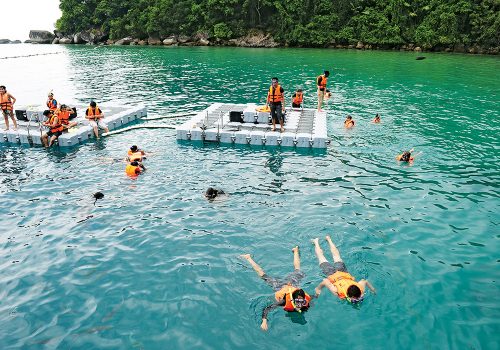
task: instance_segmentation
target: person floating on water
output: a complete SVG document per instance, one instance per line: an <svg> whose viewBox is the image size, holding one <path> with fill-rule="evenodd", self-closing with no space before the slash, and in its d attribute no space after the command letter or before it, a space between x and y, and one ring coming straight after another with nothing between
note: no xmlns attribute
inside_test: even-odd
<svg viewBox="0 0 500 350"><path fill-rule="evenodd" d="M292 99L292 108L300 108L302 107L303 99L303 90L301 89L297 89L295 93L293 94Z"/></svg>
<svg viewBox="0 0 500 350"><path fill-rule="evenodd" d="M141 149L139 149L136 145L132 145L128 151L126 160L129 162L138 161L136 162L142 163L143 160L146 159L145 155L146 155L145 151Z"/></svg>
<svg viewBox="0 0 500 350"><path fill-rule="evenodd" d="M50 110L54 111L58 109L58 103L54 96L53 92L51 92L48 94L48 98L46 103L47 107Z"/></svg>
<svg viewBox="0 0 500 350"><path fill-rule="evenodd" d="M350 128L354 127L355 123L355 122L352 117L353 116L348 115L346 118L345 122L344 120L344 125L346 128Z"/></svg>
<svg viewBox="0 0 500 350"><path fill-rule="evenodd" d="M217 197L221 197L219 196L225 194L224 191L216 189L212 187L209 187L206 191L204 195L209 200L213 200Z"/></svg>
<svg viewBox="0 0 500 350"><path fill-rule="evenodd" d="M41 140L45 148L51 147L55 141L61 135L64 128L63 127L57 115L52 112L54 111L48 110L44 110L43 115L48 119L42 123L43 125L49 127L49 131L46 132L42 135ZM50 141L48 140L50 136Z"/></svg>
<svg viewBox="0 0 500 350"><path fill-rule="evenodd" d="M378 112L372 121L374 123L380 123L381 121L380 114L379 116Z"/></svg>
<svg viewBox="0 0 500 350"><path fill-rule="evenodd" d="M317 108L318 112L322 112L323 110L321 109L325 96L327 92L326 85L327 87L327 82L329 75L330 74L328 70L324 70L324 74L318 76L316 80L316 82L318 89L318 104Z"/></svg>
<svg viewBox="0 0 500 350"><path fill-rule="evenodd" d="M410 163L414 161L414 157L412 156L412 152L414 151L413 147L412 149L408 151L404 151L403 153L396 156L396 160L399 161Z"/></svg>
<svg viewBox="0 0 500 350"><path fill-rule="evenodd" d="M265 307L262 313L262 318L261 329L265 331L268 329L268 323L267 316L270 311L280 306L287 312L304 312L308 310L310 306L311 297L301 289L299 288L300 282L304 277L304 273L300 269L299 247L297 246L292 249L294 256L293 264L295 270L284 279L286 280L278 280L267 275L263 270L252 258L250 254L244 254L240 256L245 259L246 259L257 273L268 285L272 287L275 292L275 302L272 304Z"/></svg>
<svg viewBox="0 0 500 350"><path fill-rule="evenodd" d="M285 110L284 107L284 91L282 87L278 83L278 78L273 76L271 85L268 92L266 104L266 109L269 105L272 121L272 131L276 131L276 124L278 121L281 127L279 131L284 132L284 121L283 114Z"/></svg>
<svg viewBox="0 0 500 350"><path fill-rule="evenodd" d="M333 265L327 261L319 244L319 239L317 238L313 239L312 241L315 246L315 252L319 262L319 265L323 272L327 277L315 288L316 296L317 298L321 293L322 288L326 286L332 293L342 299L345 299L349 302L354 304L363 301L365 289L367 286L373 293L377 293L369 281L363 279L357 282L353 276L349 274L337 248L332 241L329 235L327 235L326 239L329 245L334 261Z"/></svg>
<svg viewBox="0 0 500 350"><path fill-rule="evenodd" d="M98 128L104 129L105 133L109 132L109 130L106 123L103 121L104 115L101 110L94 101L91 101L89 106L86 112L86 117L89 121L89 125L93 128L96 138L99 139L99 133Z"/></svg>
<svg viewBox="0 0 500 350"><path fill-rule="evenodd" d="M9 121L8 117L10 117L14 125L14 130L17 130L17 122L14 116L14 105L16 101L16 98L7 92L6 86L0 85L0 106L2 113L4 117L6 128L4 129L5 131L9 130Z"/></svg>
<svg viewBox="0 0 500 350"><path fill-rule="evenodd" d="M126 165L125 171L127 175L134 178L136 177L145 170L144 166L140 163L136 161L132 161L132 162Z"/></svg>
<svg viewBox="0 0 500 350"><path fill-rule="evenodd" d="M60 122L65 130L69 129L77 125L78 123L79 122L69 120L71 115L77 112L72 108L64 104L62 104L58 110L57 108L54 112L57 116L58 117Z"/></svg>

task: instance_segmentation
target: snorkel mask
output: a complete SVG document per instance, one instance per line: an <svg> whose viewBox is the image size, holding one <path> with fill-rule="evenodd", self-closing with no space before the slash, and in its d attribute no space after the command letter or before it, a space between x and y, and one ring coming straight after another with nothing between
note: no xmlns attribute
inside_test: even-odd
<svg viewBox="0 0 500 350"><path fill-rule="evenodd" d="M290 298L292 305L295 309L297 312L301 313L302 311L301 309L304 307L308 306L309 303L308 302L305 298L295 298L297 299Z"/></svg>
<svg viewBox="0 0 500 350"><path fill-rule="evenodd" d="M360 303L364 300L364 296L362 295L358 298L351 297L353 298L351 298L346 296L346 300L350 303L353 304L358 304Z"/></svg>

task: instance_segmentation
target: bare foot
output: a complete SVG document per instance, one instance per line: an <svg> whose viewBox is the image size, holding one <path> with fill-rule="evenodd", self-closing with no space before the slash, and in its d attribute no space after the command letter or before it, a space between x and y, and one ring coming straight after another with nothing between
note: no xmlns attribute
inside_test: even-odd
<svg viewBox="0 0 500 350"><path fill-rule="evenodd" d="M281 128L280 131L282 133L286 130L283 128Z"/></svg>
<svg viewBox="0 0 500 350"><path fill-rule="evenodd" d="M319 238L315 238L310 241L314 244L319 244Z"/></svg>
<svg viewBox="0 0 500 350"><path fill-rule="evenodd" d="M298 246L294 246L296 247L292 248L292 251L295 252L297 251L298 253L299 247Z"/></svg>
<svg viewBox="0 0 500 350"><path fill-rule="evenodd" d="M248 260L252 257L251 256L250 254L244 254L240 255L240 257L245 259Z"/></svg>
<svg viewBox="0 0 500 350"><path fill-rule="evenodd" d="M9 128L5 128L5 129L2 130L4 131L9 131Z"/></svg>
<svg viewBox="0 0 500 350"><path fill-rule="evenodd" d="M325 238L327 241L331 241L331 239L330 235L326 235Z"/></svg>
<svg viewBox="0 0 500 350"><path fill-rule="evenodd" d="M274 128L271 129L272 133L273 132L277 130Z"/></svg>

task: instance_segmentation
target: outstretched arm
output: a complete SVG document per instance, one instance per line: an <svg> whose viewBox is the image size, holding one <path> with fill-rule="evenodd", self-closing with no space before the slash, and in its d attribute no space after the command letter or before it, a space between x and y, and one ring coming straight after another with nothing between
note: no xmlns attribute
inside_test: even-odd
<svg viewBox="0 0 500 350"><path fill-rule="evenodd" d="M325 278L315 289L315 296L318 297L321 293L321 289L322 291L323 287L327 287L334 295L338 295L337 290L337 289L329 280Z"/></svg>
<svg viewBox="0 0 500 350"><path fill-rule="evenodd" d="M376 294L376 290L375 289L368 280L362 279L364 280L360 280L358 283L364 287L365 287L365 286L369 288L372 293Z"/></svg>
<svg viewBox="0 0 500 350"><path fill-rule="evenodd" d="M261 329L265 331L267 331L268 327L267 322L267 316L269 312L275 309L280 306L284 306L285 304L285 300L284 300L280 302L276 302L270 305L266 306L263 310L262 314L262 318Z"/></svg>

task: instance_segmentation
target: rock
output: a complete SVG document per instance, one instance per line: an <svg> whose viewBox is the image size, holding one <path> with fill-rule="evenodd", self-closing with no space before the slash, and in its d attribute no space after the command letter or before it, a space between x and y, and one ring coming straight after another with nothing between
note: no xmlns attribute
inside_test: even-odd
<svg viewBox="0 0 500 350"><path fill-rule="evenodd" d="M54 34L48 31L44 30L30 30L29 34L30 42L32 43L49 44L51 43L55 36Z"/></svg>
<svg viewBox="0 0 500 350"><path fill-rule="evenodd" d="M186 43L191 40L190 39L189 37L184 35L180 35L178 38L178 42L182 44Z"/></svg>
<svg viewBox="0 0 500 350"><path fill-rule="evenodd" d="M154 45L152 46L158 45L162 45L162 40L161 42L160 38L156 37L150 37L147 39L148 45Z"/></svg>
<svg viewBox="0 0 500 350"><path fill-rule="evenodd" d="M266 47L270 48L279 46L279 44L275 42L273 37L269 33L267 34L261 31L251 31L244 37L229 40L229 44L236 44L236 46L247 47Z"/></svg>
<svg viewBox="0 0 500 350"><path fill-rule="evenodd" d="M29 40L25 40L24 43L32 43L32 41L28 39Z"/></svg>
<svg viewBox="0 0 500 350"><path fill-rule="evenodd" d="M354 47L354 45L348 45L348 49L353 49Z"/></svg>
<svg viewBox="0 0 500 350"><path fill-rule="evenodd" d="M474 46L474 47L469 48L468 52L472 54L477 54L478 52L477 47Z"/></svg>
<svg viewBox="0 0 500 350"><path fill-rule="evenodd" d="M0 44L8 44L12 42L8 39L0 39Z"/></svg>
<svg viewBox="0 0 500 350"><path fill-rule="evenodd" d="M77 33L73 35L73 43L76 44L82 44L86 42L82 39L81 34L82 33Z"/></svg>
<svg viewBox="0 0 500 350"><path fill-rule="evenodd" d="M54 29L54 33L55 37L59 38L59 39L64 37L65 36L61 31L55 30Z"/></svg>
<svg viewBox="0 0 500 350"><path fill-rule="evenodd" d="M115 42L114 45L129 45L133 40L133 38L129 37L125 37L127 38L123 38Z"/></svg>
<svg viewBox="0 0 500 350"><path fill-rule="evenodd" d="M134 41L129 44L130 46L134 46L138 44Z"/></svg>
<svg viewBox="0 0 500 350"><path fill-rule="evenodd" d="M58 39L57 37L53 39L52 44L59 44L59 37Z"/></svg>
<svg viewBox="0 0 500 350"><path fill-rule="evenodd" d="M198 43L201 46L208 46L210 45L210 41L206 39L203 39L203 38L199 40Z"/></svg>
<svg viewBox="0 0 500 350"><path fill-rule="evenodd" d="M355 48L358 49L363 49L364 47L363 43L359 41L358 42Z"/></svg>
<svg viewBox="0 0 500 350"><path fill-rule="evenodd" d="M72 44L73 42L73 37L64 37L60 39L59 40L59 44Z"/></svg>
<svg viewBox="0 0 500 350"><path fill-rule="evenodd" d="M450 52L453 50L450 48L445 48L444 52L445 51L446 52Z"/></svg>
<svg viewBox="0 0 500 350"><path fill-rule="evenodd" d="M416 52L420 52L423 50L421 48L417 46L417 47L414 48L414 51Z"/></svg>
<svg viewBox="0 0 500 350"><path fill-rule="evenodd" d="M140 40L138 43L138 45L143 46L148 45L147 41L143 40Z"/></svg>
<svg viewBox="0 0 500 350"><path fill-rule="evenodd" d="M163 40L163 45L170 46L170 45L174 45L178 43L177 40L178 39L174 36L171 36Z"/></svg>
<svg viewBox="0 0 500 350"><path fill-rule="evenodd" d="M92 31L82 31L82 32L75 34L78 35L79 35L82 41L89 43L93 43L95 39L95 36L90 32Z"/></svg>
<svg viewBox="0 0 500 350"><path fill-rule="evenodd" d="M454 52L461 53L465 53L466 51L466 49L464 45L462 44L456 44L453 49Z"/></svg>
<svg viewBox="0 0 500 350"><path fill-rule="evenodd" d="M22 42L19 40L14 40L9 43L13 44L19 44Z"/></svg>
<svg viewBox="0 0 500 350"><path fill-rule="evenodd" d="M410 43L409 45L408 43L407 49L411 51L414 50L414 46L415 48L414 44Z"/></svg>

